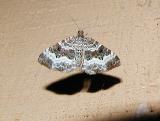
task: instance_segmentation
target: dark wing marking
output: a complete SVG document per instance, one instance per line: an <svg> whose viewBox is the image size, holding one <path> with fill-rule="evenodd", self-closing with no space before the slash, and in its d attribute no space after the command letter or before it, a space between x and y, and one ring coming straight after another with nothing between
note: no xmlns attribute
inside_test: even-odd
<svg viewBox="0 0 160 121"><path fill-rule="evenodd" d="M67 71L65 72L71 71L76 68L75 53L72 47L70 47L70 44L65 41L67 40L62 40L62 41L53 46L46 49L41 53L38 59L39 63L43 64L44 65L50 69L52 69L62 71Z"/></svg>
<svg viewBox="0 0 160 121"><path fill-rule="evenodd" d="M84 54L84 61L82 66L82 70L89 74L95 74L99 72L108 71L116 67L120 66L120 60L116 54L114 53L109 49L98 43L97 42L96 47L95 45L92 49L90 48L86 48Z"/></svg>

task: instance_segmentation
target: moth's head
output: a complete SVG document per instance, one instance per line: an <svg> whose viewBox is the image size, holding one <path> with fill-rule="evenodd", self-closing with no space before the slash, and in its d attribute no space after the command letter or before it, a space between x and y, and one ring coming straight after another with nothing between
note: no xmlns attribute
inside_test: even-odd
<svg viewBox="0 0 160 121"><path fill-rule="evenodd" d="M84 34L83 30L78 30L77 36L80 37L84 38Z"/></svg>

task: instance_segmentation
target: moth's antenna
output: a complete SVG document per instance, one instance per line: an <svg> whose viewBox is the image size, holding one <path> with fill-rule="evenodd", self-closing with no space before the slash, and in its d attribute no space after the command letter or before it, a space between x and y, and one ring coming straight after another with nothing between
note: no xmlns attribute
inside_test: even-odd
<svg viewBox="0 0 160 121"><path fill-rule="evenodd" d="M95 19L95 23L94 21L92 25L91 23L90 25L83 28L83 30L87 28L90 28L91 30L93 24L93 27L96 26L99 19L100 14L99 16L100 12L97 12L97 15Z"/></svg>
<svg viewBox="0 0 160 121"><path fill-rule="evenodd" d="M80 28L77 23L75 19L67 12L66 14L70 17L72 21L76 26L78 29L79 31L80 29ZM65 9L67 9L66 6L61 3L61 2L57 0L61 5L65 6ZM76 30L76 32L77 32L77 31Z"/></svg>
<svg viewBox="0 0 160 121"><path fill-rule="evenodd" d="M95 23L94 22L95 27L99 19L99 12L98 12Z"/></svg>
<svg viewBox="0 0 160 121"><path fill-rule="evenodd" d="M74 18L69 14L68 14L75 25L77 26L78 30L80 30L80 29Z"/></svg>
<svg viewBox="0 0 160 121"><path fill-rule="evenodd" d="M100 12L98 10L97 15L95 19L95 22L93 24L93 28L96 27L99 19L99 16Z"/></svg>

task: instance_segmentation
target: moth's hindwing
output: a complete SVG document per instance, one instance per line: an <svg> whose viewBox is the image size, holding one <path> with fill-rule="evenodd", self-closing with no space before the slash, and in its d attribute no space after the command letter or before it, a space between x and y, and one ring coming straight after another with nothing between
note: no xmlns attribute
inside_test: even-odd
<svg viewBox="0 0 160 121"><path fill-rule="evenodd" d="M96 42L95 46L92 47L94 48L87 48L84 53L84 60L82 68L82 70L89 74L94 74L105 71L108 71L116 67L120 66L120 60L118 56L109 49L105 47L97 42Z"/></svg>
<svg viewBox="0 0 160 121"><path fill-rule="evenodd" d="M75 55L75 51L69 46L71 45L67 45L69 44L64 41L66 40L62 40L62 41L53 46L46 49L40 54L38 59L39 63L43 64L44 65L50 69L52 69L62 71L68 72L71 71L76 68Z"/></svg>

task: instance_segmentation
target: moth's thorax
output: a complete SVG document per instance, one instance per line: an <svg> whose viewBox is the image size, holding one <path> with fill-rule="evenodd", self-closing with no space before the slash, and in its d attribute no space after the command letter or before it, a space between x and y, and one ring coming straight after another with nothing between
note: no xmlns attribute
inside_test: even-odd
<svg viewBox="0 0 160 121"><path fill-rule="evenodd" d="M73 38L73 44L82 45L84 45L85 41L85 39L81 37L77 37L79 36Z"/></svg>
<svg viewBox="0 0 160 121"><path fill-rule="evenodd" d="M95 40L91 38L85 37L80 37L76 36L75 38L74 36L70 38L70 42L72 42L69 44L72 44L76 46L84 47L85 49L86 46L90 46L94 44L95 42Z"/></svg>

